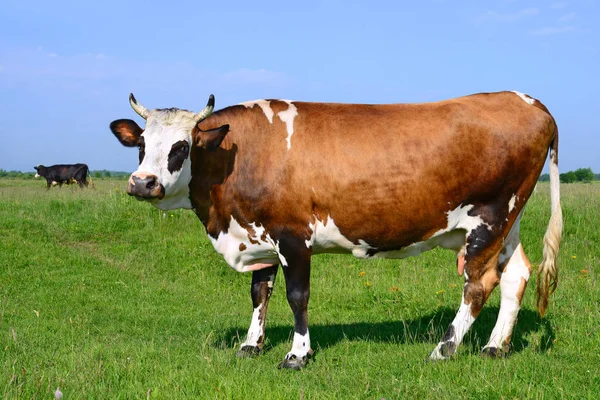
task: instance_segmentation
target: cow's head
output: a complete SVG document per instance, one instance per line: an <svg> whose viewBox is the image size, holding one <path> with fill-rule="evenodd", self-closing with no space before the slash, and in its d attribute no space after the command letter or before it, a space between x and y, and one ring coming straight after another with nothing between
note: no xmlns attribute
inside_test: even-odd
<svg viewBox="0 0 600 400"><path fill-rule="evenodd" d="M40 165L36 165L38 166L34 166L34 168L36 171L36 173L34 177L37 178L41 177L40 176L39 171L40 173L39 168L42 166Z"/></svg>
<svg viewBox="0 0 600 400"><path fill-rule="evenodd" d="M189 183L191 179L191 167L190 152L193 146L201 146L209 149L218 147L226 133L218 134L197 135L192 138L192 131L197 124L212 113L214 106L214 95L210 96L207 106L199 113L174 108L149 110L137 102L131 93L129 99L132 109L147 121L145 129L140 128L132 119L121 119L113 121L110 125L111 131L125 147L139 147L139 168L130 176L127 192L138 199L150 201L157 207L162 209L187 208L192 208L189 196Z"/></svg>

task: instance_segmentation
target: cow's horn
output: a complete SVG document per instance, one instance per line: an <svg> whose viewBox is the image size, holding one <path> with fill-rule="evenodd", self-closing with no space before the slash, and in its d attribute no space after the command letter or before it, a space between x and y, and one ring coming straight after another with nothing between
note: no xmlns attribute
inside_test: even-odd
<svg viewBox="0 0 600 400"><path fill-rule="evenodd" d="M133 94L131 92L129 96L129 101L131 106L136 113L142 117L142 118L147 119L149 115L149 110L137 102Z"/></svg>
<svg viewBox="0 0 600 400"><path fill-rule="evenodd" d="M196 113L196 118L197 122L199 122L204 119L208 117L212 112L214 108L215 99L213 94L210 94L208 102L206 106L202 111L197 114Z"/></svg>

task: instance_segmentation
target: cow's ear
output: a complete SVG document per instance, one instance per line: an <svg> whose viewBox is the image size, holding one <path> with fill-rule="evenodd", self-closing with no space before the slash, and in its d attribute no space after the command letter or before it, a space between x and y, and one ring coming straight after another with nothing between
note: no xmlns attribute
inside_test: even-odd
<svg viewBox="0 0 600 400"><path fill-rule="evenodd" d="M120 119L114 121L110 124L110 128L112 132L123 145L129 147L133 147L138 145L140 137L144 130L139 127L135 121L128 119Z"/></svg>
<svg viewBox="0 0 600 400"><path fill-rule="evenodd" d="M213 129L205 131L198 128L196 129L195 138L195 144L200 147L205 148L210 151L214 150L218 148L225 137L229 130L229 125L227 124L220 127Z"/></svg>

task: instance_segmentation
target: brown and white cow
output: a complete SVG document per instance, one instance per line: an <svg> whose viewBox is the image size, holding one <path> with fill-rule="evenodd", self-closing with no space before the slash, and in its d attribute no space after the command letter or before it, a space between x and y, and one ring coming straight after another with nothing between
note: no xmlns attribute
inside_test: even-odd
<svg viewBox="0 0 600 400"><path fill-rule="evenodd" d="M473 95L434 103L377 105L311 103L282 100L258 100L212 112L215 102L211 94L207 107L198 114L176 108L148 110L129 95L132 108L147 121L145 130L129 119L114 120L109 127L123 145L140 147L140 166L130 177L127 192L162 209L192 208L204 225L215 249L237 272L253 271L251 294L254 311L248 334L238 354L257 354L263 346L266 311L279 263L285 276L287 297L296 321L292 348L279 366L299 369L307 364L311 351L307 317L311 255L322 253L350 253L359 258L400 258L414 256L438 246L457 251L459 272L463 269L466 281L458 314L429 358L442 360L452 356L492 291L500 282L501 304L497 322L483 353L499 357L508 351L511 335L532 268L520 244L519 229L522 211L533 190L550 149L551 217L544 241L543 259L538 272L537 305L542 316L557 282L557 256L562 229L558 171L558 131L553 117L539 101L516 91Z"/></svg>

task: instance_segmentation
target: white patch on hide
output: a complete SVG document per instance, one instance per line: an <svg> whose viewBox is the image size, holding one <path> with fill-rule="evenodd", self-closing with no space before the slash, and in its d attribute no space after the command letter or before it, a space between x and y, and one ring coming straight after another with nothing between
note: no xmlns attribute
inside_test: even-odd
<svg viewBox="0 0 600 400"><path fill-rule="evenodd" d="M258 345L258 341L263 334L263 330L261 322L259 318L260 314L263 304L260 304L254 309L250 326L247 335L246 339L241 345L241 347L248 346L256 347Z"/></svg>
<svg viewBox="0 0 600 400"><path fill-rule="evenodd" d="M513 91L513 93L517 94L520 97L527 103L531 105L533 105L535 101L535 99L534 99L528 95L517 91Z"/></svg>
<svg viewBox="0 0 600 400"><path fill-rule="evenodd" d="M332 218L328 216L323 222L315 217L315 223L309 223L309 228L312 232L310 239L305 241L307 247L312 248L313 254L326 253L350 253L359 258L404 258L418 255L439 246L443 248L450 249L457 251L465 245L466 239L471 230L484 223L480 217L473 217L465 214L474 206L467 206L461 209L460 206L455 210L448 212L448 228L439 231L427 240L411 244L398 250L382 251L369 255L369 250L376 250L376 248L370 245L364 239L359 239L356 245L342 234ZM464 231L467 230L467 236Z"/></svg>
<svg viewBox="0 0 600 400"><path fill-rule="evenodd" d="M510 200L508 204L508 208L510 214L515 207L516 201L518 199L516 195L517 194L513 194L513 195Z"/></svg>
<svg viewBox="0 0 600 400"><path fill-rule="evenodd" d="M511 336L520 308L520 300L517 296L522 284L523 280L528 281L530 276L530 272L527 262L523 256L523 250L520 242L514 247L504 271L501 276L500 282L501 296L501 301L497 321L490 337L489 341L483 348L495 348L502 349Z"/></svg>
<svg viewBox="0 0 600 400"><path fill-rule="evenodd" d="M257 100L249 101L241 103L239 104L244 106L247 108L252 108L256 105L258 105L262 110L265 115L271 124L273 123L273 119L274 113L270 106L270 101L265 100L261 99L262 100Z"/></svg>
<svg viewBox="0 0 600 400"><path fill-rule="evenodd" d="M305 335L301 335L295 332L294 335L292 348L290 352L286 356L287 360L291 355L295 355L297 358L301 358L305 356L309 353L310 349L310 338L308 330Z"/></svg>
<svg viewBox="0 0 600 400"><path fill-rule="evenodd" d="M501 300L500 308L497 321L488 342L483 349L492 348L503 349L505 344L511 336L520 307L520 299L518 299L517 294L521 286L523 278L527 283L530 276L529 265L522 255L524 254L520 240L520 223L523 211L522 209L504 241L503 247L499 255L498 262L502 272L500 278Z"/></svg>
<svg viewBox="0 0 600 400"><path fill-rule="evenodd" d="M468 237L470 233L481 225L486 225L491 230L489 224L485 223L480 216L472 216L467 213L475 206L471 205L467 205L463 207L461 203L456 209L447 212L447 217L448 225L446 228L435 233L433 237L443 233L449 232L458 229L463 229L467 232L466 236Z"/></svg>
<svg viewBox="0 0 600 400"><path fill-rule="evenodd" d="M286 140L287 144L287 150L291 149L291 138L294 132L294 119L298 114L296 106L290 101L285 100L289 106L286 111L282 111L277 114L280 119L286 124L287 136Z"/></svg>
<svg viewBox="0 0 600 400"><path fill-rule="evenodd" d="M333 252L331 253L339 252L344 253L349 252L358 258L366 258L368 250L372 248L365 241L360 240L358 246L342 235L339 229L328 215L324 222L315 218L315 224L310 223L309 228L312 232L311 238L305 242L307 247L312 248L313 254L326 253Z"/></svg>
<svg viewBox="0 0 600 400"><path fill-rule="evenodd" d="M265 230L264 226L257 226L254 222L249 225L254 231L254 236L246 229L241 226L232 216L230 222L228 232L220 232L216 239L209 235L209 238L215 250L224 257L225 261L234 269L239 272L244 272L253 270L251 265L260 264L268 264L272 265L280 263L284 266L288 265L286 258L280 253L279 246L279 242L274 241L268 233L265 234ZM245 250L240 250L241 243L245 246ZM250 241L249 235L253 239Z"/></svg>

